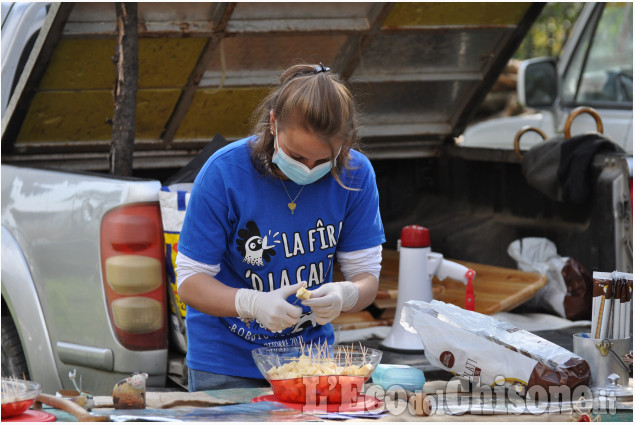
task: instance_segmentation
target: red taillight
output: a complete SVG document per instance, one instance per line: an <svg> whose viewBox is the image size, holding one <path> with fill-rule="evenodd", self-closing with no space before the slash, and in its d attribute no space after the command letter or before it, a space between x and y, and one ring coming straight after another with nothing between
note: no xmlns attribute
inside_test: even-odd
<svg viewBox="0 0 635 425"><path fill-rule="evenodd" d="M102 274L111 322L119 340L126 348L136 350L162 349L167 347L166 274L164 265L162 224L159 205L154 203L130 205L117 208L107 213L102 220L100 238Z"/></svg>

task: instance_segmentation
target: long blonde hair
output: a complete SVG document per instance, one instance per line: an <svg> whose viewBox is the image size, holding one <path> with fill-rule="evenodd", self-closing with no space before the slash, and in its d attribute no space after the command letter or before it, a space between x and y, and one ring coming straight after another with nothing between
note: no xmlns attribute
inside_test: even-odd
<svg viewBox="0 0 635 425"><path fill-rule="evenodd" d="M292 66L283 73L280 79L280 85L272 90L255 111L253 132L255 139L251 141L252 153L252 161L257 169L264 174L270 173L279 176L280 172L272 160L274 152L274 138L270 124L270 112L273 111L277 121L278 131L288 125L297 126L315 135L330 146L332 163L337 155L336 142L343 141L336 164L330 172L340 185L346 187L341 180L342 169L350 169L350 149L354 148L358 149L358 131L359 121L357 108L350 92L339 76L330 72L322 65L301 64Z"/></svg>

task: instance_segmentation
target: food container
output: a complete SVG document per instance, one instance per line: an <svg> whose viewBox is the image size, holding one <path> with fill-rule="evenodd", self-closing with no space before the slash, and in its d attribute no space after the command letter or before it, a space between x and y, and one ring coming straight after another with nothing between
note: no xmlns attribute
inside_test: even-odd
<svg viewBox="0 0 635 425"><path fill-rule="evenodd" d="M264 347L253 350L252 354L258 368L270 384L277 401L306 405L337 404L346 404L356 401L364 384L372 374L381 359L382 352L376 349L350 346L323 346L303 346L275 347Z"/></svg>
<svg viewBox="0 0 635 425"><path fill-rule="evenodd" d="M386 390L400 388L413 392L417 391L421 391L425 383L425 376L423 371L408 365L390 364L378 364L372 376L372 382Z"/></svg>
<svg viewBox="0 0 635 425"><path fill-rule="evenodd" d="M1 418L3 419L19 415L25 412L34 402L39 395L42 389L41 385L37 383L29 381L10 378L2 378L1 401Z"/></svg>

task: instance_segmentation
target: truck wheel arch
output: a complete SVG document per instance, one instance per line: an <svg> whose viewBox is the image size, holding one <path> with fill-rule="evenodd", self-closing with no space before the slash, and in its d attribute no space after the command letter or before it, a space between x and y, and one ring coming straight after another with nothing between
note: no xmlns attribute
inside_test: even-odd
<svg viewBox="0 0 635 425"><path fill-rule="evenodd" d="M11 233L3 225L1 236L1 278L2 292L3 338L5 330L4 316L10 317L23 353L30 379L34 380L42 384L45 392L55 391L62 388L48 331L35 286L25 258L17 242ZM15 312L30 312L25 315L20 315Z"/></svg>

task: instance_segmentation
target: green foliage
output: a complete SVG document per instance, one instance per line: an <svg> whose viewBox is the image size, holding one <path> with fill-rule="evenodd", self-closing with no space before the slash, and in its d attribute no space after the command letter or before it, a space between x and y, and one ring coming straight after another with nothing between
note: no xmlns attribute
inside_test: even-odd
<svg viewBox="0 0 635 425"><path fill-rule="evenodd" d="M546 4L539 16L512 58L522 60L536 57L551 56L558 56L562 48L570 34L572 27L579 15L584 3L578 2L551 2Z"/></svg>

